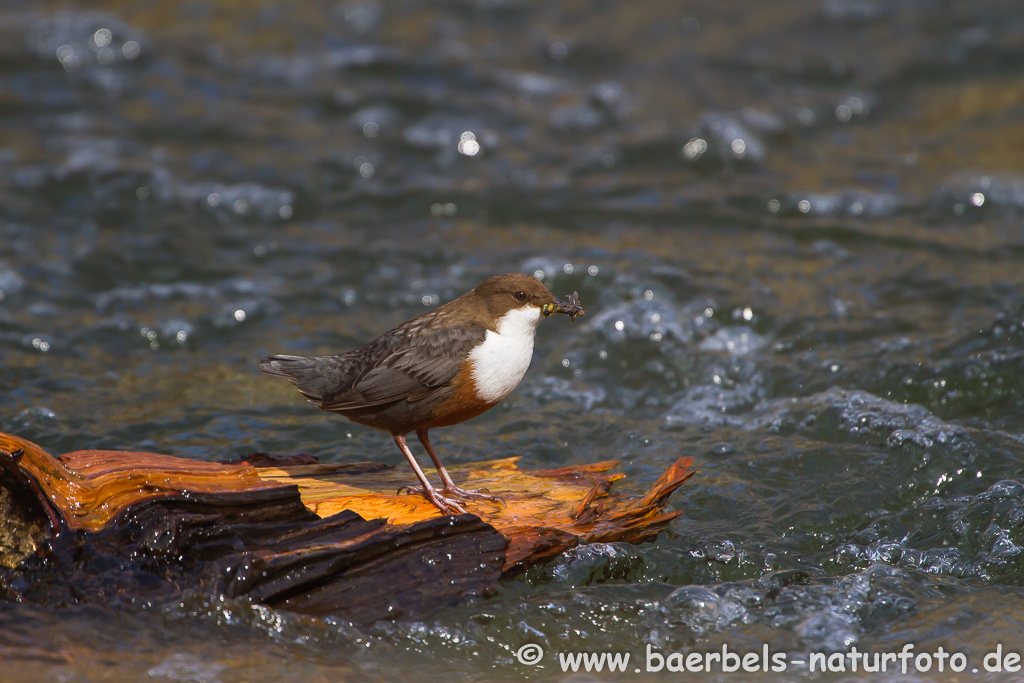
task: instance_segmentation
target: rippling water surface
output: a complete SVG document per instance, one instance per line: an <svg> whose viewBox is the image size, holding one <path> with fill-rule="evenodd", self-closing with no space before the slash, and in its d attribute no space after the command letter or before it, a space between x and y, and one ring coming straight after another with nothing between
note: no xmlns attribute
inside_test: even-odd
<svg viewBox="0 0 1024 683"><path fill-rule="evenodd" d="M288 386L259 374L255 361L268 352L308 354L346 350L502 271L536 272L558 296L578 289L589 314L567 330L564 319L542 324L532 369L508 402L472 422L436 433L437 448L452 462L519 455L530 469L619 458L629 490L642 491L675 457L693 455L701 472L672 498L681 515L655 543L594 545L503 583L498 595L441 612L429 621L364 628L196 595L171 605L0 606L0 652L5 680L152 680L185 681L562 679L555 667L526 668L510 654L527 641L557 651L757 649L765 642L788 653L945 646L978 660L998 643L1019 646L1024 582L1024 174L1024 20L1015 2L827 0L820 2L540 2L492 0L251 3L170 1L64 3L12 0L0 14L0 427L58 452L87 448L148 450L218 460L256 451L311 453L326 461L373 460L402 464L388 437L310 408Z"/></svg>

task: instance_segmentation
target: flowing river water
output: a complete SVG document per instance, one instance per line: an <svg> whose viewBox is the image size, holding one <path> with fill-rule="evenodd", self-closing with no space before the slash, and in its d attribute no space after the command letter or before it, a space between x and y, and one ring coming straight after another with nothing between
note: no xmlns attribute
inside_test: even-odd
<svg viewBox="0 0 1024 683"><path fill-rule="evenodd" d="M564 680L556 652L759 650L764 642L796 661L814 652L937 650L964 652L973 667L998 646L1021 651L1024 590L1024 16L1011 0L641 2L496 0L292 2L8 0L0 10L0 427L59 453L84 448L134 449L219 461L253 452L310 453L325 461L402 461L390 438L311 408L287 384L259 374L255 362L269 352L312 354L345 351L503 271L536 272L557 296L578 290L589 314L569 329L564 318L543 323L527 378L505 403L472 422L435 432L434 443L450 463L515 456L529 469L621 459L625 490L641 492L679 456L694 456L700 472L671 499L681 514L655 543L590 545L502 583L497 594L449 608L426 620L361 627L198 594L167 604L0 605L0 678L6 681ZM724 676L729 680L793 680L808 671L794 664L788 672ZM542 667L525 666L513 654L529 642L548 651ZM636 673L590 674L601 680L687 678L681 673Z"/></svg>

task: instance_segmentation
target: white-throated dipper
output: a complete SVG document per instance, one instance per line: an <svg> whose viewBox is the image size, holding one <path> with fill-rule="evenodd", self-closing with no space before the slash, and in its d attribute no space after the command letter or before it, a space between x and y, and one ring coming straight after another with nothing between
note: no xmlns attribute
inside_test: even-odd
<svg viewBox="0 0 1024 683"><path fill-rule="evenodd" d="M466 512L459 502L474 498L501 502L498 497L456 486L428 440L429 429L459 424L490 409L505 398L521 381L532 359L536 327L542 318L555 313L567 313L571 320L585 313L574 292L567 302L556 299L538 279L530 275L514 273L494 276L459 298L397 326L361 348L340 355L309 357L274 355L260 361L261 371L289 379L317 408L342 415L354 422L389 432L415 472L421 485L399 489L423 495L446 514ZM443 485L440 490L432 487L407 445L405 435L414 431L436 467Z"/></svg>

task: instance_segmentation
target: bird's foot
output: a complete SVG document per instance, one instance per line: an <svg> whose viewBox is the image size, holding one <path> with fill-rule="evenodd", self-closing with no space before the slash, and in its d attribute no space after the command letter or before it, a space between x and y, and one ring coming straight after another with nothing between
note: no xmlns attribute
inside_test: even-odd
<svg viewBox="0 0 1024 683"><path fill-rule="evenodd" d="M419 485L407 485L399 488L397 492L399 495L403 493L419 495L423 496L433 504L445 515L462 514L466 514L466 511L460 503L465 501L461 501L442 495L441 491L432 487L426 487Z"/></svg>
<svg viewBox="0 0 1024 683"><path fill-rule="evenodd" d="M463 489L453 484L448 484L442 491L446 494L452 495L459 499L472 499L485 500L491 502L499 503L503 506L507 506L506 502L503 498L491 494L485 489L479 489L475 490L469 489Z"/></svg>

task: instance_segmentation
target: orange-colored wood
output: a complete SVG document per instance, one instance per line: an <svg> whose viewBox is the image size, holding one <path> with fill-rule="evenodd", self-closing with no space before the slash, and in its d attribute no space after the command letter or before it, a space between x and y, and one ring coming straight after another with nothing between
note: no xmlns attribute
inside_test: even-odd
<svg viewBox="0 0 1024 683"><path fill-rule="evenodd" d="M297 485L303 504L322 519L348 509L366 519L383 519L397 528L437 517L440 512L421 496L396 494L399 487L411 483L411 472L374 463L346 464L319 463L284 466L254 466L247 463L219 464L150 453L103 451L79 451L55 458L30 441L0 432L0 453L24 452L17 465L37 483L45 497L71 530L99 531L108 525L118 514L136 503L187 492L205 493L258 490ZM476 500L467 501L466 509L497 529L508 541L504 571L515 571L580 543L604 541L638 542L651 539L680 513L665 511L669 495L693 475L691 458L681 458L671 465L643 497L630 497L614 491L612 485L626 475L608 472L619 463L612 461L537 471L520 470L516 458L455 465L448 471L463 488L484 488L506 500L505 505ZM264 456L257 465L274 461Z"/></svg>
<svg viewBox="0 0 1024 683"><path fill-rule="evenodd" d="M642 498L632 498L612 491L612 485L626 475L607 472L619 463L609 461L580 466L527 472L518 468L517 458L462 464L447 469L457 484L465 488L485 489L507 501L505 505L476 500L469 501L466 507L509 539L505 572L525 566L580 543L607 541L638 542L651 539L680 512L665 512L669 495L693 475L692 458L682 458L674 462ZM410 473L401 468L354 474L327 464L309 466L257 468L259 476L268 482L297 485L304 504L321 517L349 509L368 519L382 517L394 524L404 524L437 516L438 510L421 496L396 494L398 487L410 483Z"/></svg>
<svg viewBox="0 0 1024 683"><path fill-rule="evenodd" d="M23 450L19 464L37 483L49 501L60 513L70 530L98 531L106 527L115 516L133 504L157 498L177 495L184 491L203 493L252 490L273 488L278 485L261 479L253 466L248 464L226 465L156 454L124 451L79 451L55 458L33 442L0 432L0 451L7 453Z"/></svg>

